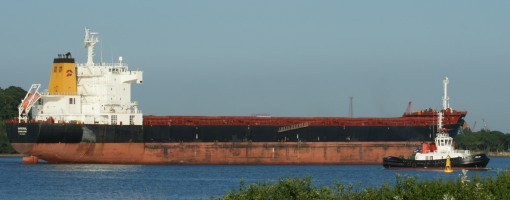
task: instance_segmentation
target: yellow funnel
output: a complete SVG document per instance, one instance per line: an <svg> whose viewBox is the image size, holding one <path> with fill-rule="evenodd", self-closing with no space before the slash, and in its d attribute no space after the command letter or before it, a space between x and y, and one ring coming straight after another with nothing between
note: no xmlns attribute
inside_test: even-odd
<svg viewBox="0 0 510 200"><path fill-rule="evenodd" d="M48 87L48 91L50 95L76 95L77 91L76 68L75 62L70 53L63 55L59 55L59 57L54 59L54 63L53 64L49 82Z"/></svg>

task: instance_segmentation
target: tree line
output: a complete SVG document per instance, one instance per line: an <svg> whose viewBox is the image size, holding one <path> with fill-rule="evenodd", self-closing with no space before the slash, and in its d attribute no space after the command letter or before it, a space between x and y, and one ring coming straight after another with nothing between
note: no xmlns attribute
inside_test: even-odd
<svg viewBox="0 0 510 200"><path fill-rule="evenodd" d="M27 92L23 89L19 87L11 86L5 89L0 88L0 119L4 120L12 118L18 116L18 107L21 102L21 101L25 96Z"/></svg>
<svg viewBox="0 0 510 200"><path fill-rule="evenodd" d="M457 149L467 149L475 151L488 152L508 152L510 149L510 134L506 134L502 132L498 131L492 131L488 129L483 129L479 131L475 132L471 131L471 129L467 128L462 131L462 133L457 135L454 139L455 141L455 145Z"/></svg>
<svg viewBox="0 0 510 200"><path fill-rule="evenodd" d="M18 107L27 92L23 89L15 86L11 86L3 90L0 86L0 154L16 153L9 143L7 137L4 121L5 120L18 116Z"/></svg>

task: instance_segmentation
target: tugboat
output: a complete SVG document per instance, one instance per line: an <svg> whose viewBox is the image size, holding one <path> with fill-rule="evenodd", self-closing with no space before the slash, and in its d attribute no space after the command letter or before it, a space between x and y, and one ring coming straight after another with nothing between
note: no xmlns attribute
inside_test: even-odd
<svg viewBox="0 0 510 200"><path fill-rule="evenodd" d="M407 159L402 156L398 157L392 156L383 157L383 166L388 169L393 168L405 168L440 169L444 169L448 160L449 160L452 169L485 169L490 159L488 158L486 154L481 154L471 155L470 150L454 150L453 138L449 136L448 130L443 127L443 112L438 112L438 128L434 142L429 144L427 143L423 143L417 147L413 154ZM450 111L447 93L448 78L445 78L444 83L443 110Z"/></svg>
<svg viewBox="0 0 510 200"><path fill-rule="evenodd" d="M435 142L430 144L424 143L416 149L414 154L407 159L401 157L389 156L383 158L383 166L386 168L412 168L435 169L444 169L448 158L451 164L451 168L466 169L485 169L490 159L488 158L486 154L481 154L471 155L470 150L455 150L453 144L453 140L442 126L443 113L438 112L438 132L435 138Z"/></svg>

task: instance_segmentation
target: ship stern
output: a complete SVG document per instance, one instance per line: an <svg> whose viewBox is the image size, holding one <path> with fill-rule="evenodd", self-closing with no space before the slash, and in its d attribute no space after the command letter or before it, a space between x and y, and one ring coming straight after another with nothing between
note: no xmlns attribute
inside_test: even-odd
<svg viewBox="0 0 510 200"><path fill-rule="evenodd" d="M11 145L18 153L23 154L30 154L31 149L33 148L37 141L38 136L37 135L37 125L24 123L14 123L7 122L5 125L8 139Z"/></svg>

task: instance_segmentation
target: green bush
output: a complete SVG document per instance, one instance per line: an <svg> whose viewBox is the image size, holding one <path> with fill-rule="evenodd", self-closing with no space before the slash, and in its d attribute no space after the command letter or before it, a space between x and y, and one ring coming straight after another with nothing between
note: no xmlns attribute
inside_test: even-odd
<svg viewBox="0 0 510 200"><path fill-rule="evenodd" d="M352 185L334 184L331 186L322 186L318 187L313 185L311 177L299 178L295 177L285 178L281 178L275 183L268 182L254 183L246 186L242 179L238 191L233 190L221 197L211 199L223 199L227 200L248 199L340 199L344 200L389 199L395 200L400 199L446 199L444 200L481 199L487 200L494 199L510 199L510 170L506 170L498 173L496 177L489 176L484 178L476 176L470 179L465 175L460 177L455 180L426 180L418 181L416 177L406 177L396 174L396 182L394 186L390 186L387 182L378 187L369 187L361 189Z"/></svg>
<svg viewBox="0 0 510 200"><path fill-rule="evenodd" d="M0 120L10 119L10 118L19 116L18 115L18 107L21 101L25 96L27 92L23 89L19 87L13 86L11 86L5 89L0 88Z"/></svg>
<svg viewBox="0 0 510 200"><path fill-rule="evenodd" d="M11 146L8 140L7 136L4 122L0 121L0 154L9 154L16 153L16 152Z"/></svg>
<svg viewBox="0 0 510 200"><path fill-rule="evenodd" d="M15 86L11 86L5 89L0 88L0 154L4 154L17 153L11 146L8 140L5 127L3 120L10 119L18 116L18 107L22 99L23 99L27 92L23 89Z"/></svg>

